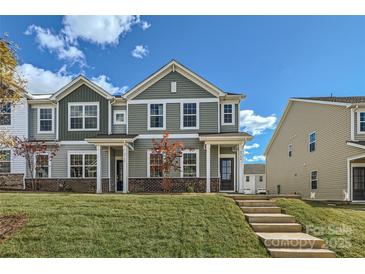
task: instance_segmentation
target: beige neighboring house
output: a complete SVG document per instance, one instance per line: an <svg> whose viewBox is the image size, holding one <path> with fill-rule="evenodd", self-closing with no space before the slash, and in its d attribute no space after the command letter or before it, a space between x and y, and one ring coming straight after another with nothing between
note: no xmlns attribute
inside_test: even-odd
<svg viewBox="0 0 365 274"><path fill-rule="evenodd" d="M269 193L274 194L278 193L285 194L301 194L303 198L326 200L365 201L365 96L356 96L354 97L325 97L293 98L289 100L283 115L265 152L266 162L267 186Z"/></svg>
<svg viewBox="0 0 365 274"><path fill-rule="evenodd" d="M244 167L244 193L247 194L263 194L266 190L266 179L265 168L265 164L245 164Z"/></svg>

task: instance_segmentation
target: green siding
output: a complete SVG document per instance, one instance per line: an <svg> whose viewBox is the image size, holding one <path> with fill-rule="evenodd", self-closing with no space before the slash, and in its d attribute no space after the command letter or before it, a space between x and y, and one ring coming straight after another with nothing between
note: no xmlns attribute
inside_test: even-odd
<svg viewBox="0 0 365 274"><path fill-rule="evenodd" d="M170 99L177 98L175 99L182 98L214 98L215 96L193 82L176 72L171 72L137 96L133 99ZM171 93L171 82L177 82L177 93Z"/></svg>
<svg viewBox="0 0 365 274"><path fill-rule="evenodd" d="M222 122L220 117L221 128L221 132L239 132L239 119L240 113L239 104L235 104L235 125L222 125Z"/></svg>
<svg viewBox="0 0 365 274"><path fill-rule="evenodd" d="M60 132L59 136L60 140L83 140L87 138L95 136L99 134L108 134L108 100L91 89L85 85L82 85L74 91L68 95L59 102L59 113L63 115L59 115L60 123L59 128ZM99 102L99 131L68 131L68 102Z"/></svg>
<svg viewBox="0 0 365 274"><path fill-rule="evenodd" d="M40 134L37 132L38 128L38 109L30 106L29 111L28 121L29 129L29 137L30 139L43 140L54 140L56 139L55 128L54 129L54 133L40 133ZM53 118L54 116L53 123L54 121L53 127L56 127L55 122L56 124L56 112L54 108Z"/></svg>

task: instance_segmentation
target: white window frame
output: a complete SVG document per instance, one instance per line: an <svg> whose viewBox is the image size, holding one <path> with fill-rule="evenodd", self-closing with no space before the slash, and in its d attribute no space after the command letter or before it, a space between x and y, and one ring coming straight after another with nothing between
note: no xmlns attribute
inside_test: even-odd
<svg viewBox="0 0 365 274"><path fill-rule="evenodd" d="M96 174L96 177L85 177L85 155L89 155L89 154L93 155L97 155L97 152L95 151L68 151L67 154L67 172L68 178L83 179L93 179L97 178L98 174ZM82 155L82 166L83 170L82 173L82 177L71 177L71 155ZM98 172L98 164L101 164L97 162L96 165L96 169Z"/></svg>
<svg viewBox="0 0 365 274"><path fill-rule="evenodd" d="M54 133L55 131L54 108L52 107L38 107L37 110L37 132L38 134L47 133ZM41 125L40 110L42 109L51 109L52 116L51 121L52 119L52 130L50 131L41 130L41 128L40 123ZM41 119L44 120L50 120L48 119Z"/></svg>
<svg viewBox="0 0 365 274"><path fill-rule="evenodd" d="M12 125L13 116L12 118L13 114L12 116L13 110L13 105L12 103L8 103L10 104L10 113L5 113L1 112L0 115L10 115L10 124L6 125L0 125L0 128L4 128L9 127ZM6 102L5 104L7 104Z"/></svg>
<svg viewBox="0 0 365 274"><path fill-rule="evenodd" d="M33 177L38 179L38 177L36 177L36 168L37 166L36 157L40 155L47 155L48 157L48 177L43 177L46 178L51 178L51 163L50 156L48 152L44 152L46 153L39 153L35 154L33 160L34 168L33 173Z"/></svg>
<svg viewBox="0 0 365 274"><path fill-rule="evenodd" d="M116 125L125 125L126 123L126 110L114 110L113 113L113 124ZM122 122L117 121L116 117L117 117L118 114L123 114L124 116L124 121Z"/></svg>
<svg viewBox="0 0 365 274"><path fill-rule="evenodd" d="M317 149L317 133L318 132L314 131L310 133L309 132L308 139L308 151L311 153L316 151ZM315 135L315 141L313 142L310 141L310 136L314 133ZM310 145L313 143L315 143L315 149L312 151L310 151Z"/></svg>
<svg viewBox="0 0 365 274"><path fill-rule="evenodd" d="M0 151L8 151L10 154L10 159L9 161L1 160L0 158L0 162L9 162L10 164L10 171L8 172L2 173L5 174L10 174L12 171L12 153L11 149L9 149L1 148ZM1 175L1 171L0 173Z"/></svg>
<svg viewBox="0 0 365 274"><path fill-rule="evenodd" d="M180 161L180 177L183 178L199 178L200 176L200 164L199 166L200 160L199 153L199 149L184 149L186 150L182 150L182 155ZM184 177L184 165L183 160L184 154L188 154L187 153L193 154L194 152L196 155L196 176L194 177Z"/></svg>
<svg viewBox="0 0 365 274"><path fill-rule="evenodd" d="M223 103L221 106L221 124L224 125L235 125L235 121L236 117L235 116L235 104L233 103ZM226 105L231 105L232 107L232 122L230 123L225 123L224 120L224 106Z"/></svg>
<svg viewBox="0 0 365 274"><path fill-rule="evenodd" d="M183 130L195 129L199 129L200 119L200 103L198 102L181 102L180 105L180 129ZM196 104L196 126L194 127L184 127L184 104Z"/></svg>
<svg viewBox="0 0 365 274"><path fill-rule="evenodd" d="M100 109L99 102L72 102L68 103L68 131L99 131L99 127L100 117L99 119L100 113ZM79 129L71 129L71 106L81 106L83 107L83 111L82 112L83 116L81 117L83 122L83 127ZM85 106L97 106L97 117L96 115L97 121L97 128L85 128Z"/></svg>
<svg viewBox="0 0 365 274"><path fill-rule="evenodd" d="M311 170L309 174L310 178L309 177L310 181L310 189L311 191L315 190L314 191L318 190L318 186L319 181L318 176L319 178L318 174L318 170ZM317 173L316 180L313 180L313 181L317 181L317 188L315 189L312 188L312 174L314 172L316 172Z"/></svg>
<svg viewBox="0 0 365 274"><path fill-rule="evenodd" d="M288 147L288 155L287 153L288 157L288 158L292 158L293 156L293 144L289 144Z"/></svg>
<svg viewBox="0 0 365 274"><path fill-rule="evenodd" d="M166 103L159 103L155 102L157 103L148 103L147 108L147 129L152 131L157 130L166 130ZM150 120L150 115L151 117L150 110L151 105L155 105L156 104L161 104L163 107L163 127L151 127Z"/></svg>
<svg viewBox="0 0 365 274"><path fill-rule="evenodd" d="M161 177L151 177L150 168L150 155L151 155L153 151L152 149L148 149L147 152L147 177L150 178L163 178Z"/></svg>
<svg viewBox="0 0 365 274"><path fill-rule="evenodd" d="M360 122L361 122L360 119L360 113L365 113L365 109L361 109L356 112L357 114L357 134L365 134L365 131L361 131Z"/></svg>

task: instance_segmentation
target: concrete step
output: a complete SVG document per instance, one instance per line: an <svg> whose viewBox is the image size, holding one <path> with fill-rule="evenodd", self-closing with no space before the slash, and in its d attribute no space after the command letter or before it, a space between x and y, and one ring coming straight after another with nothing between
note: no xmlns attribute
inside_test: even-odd
<svg viewBox="0 0 365 274"><path fill-rule="evenodd" d="M258 232L257 235L267 248L285 248L304 249L309 248L314 249L318 249L325 248L325 244L324 240L320 239L304 233L274 233Z"/></svg>
<svg viewBox="0 0 365 274"><path fill-rule="evenodd" d="M300 232L302 231L302 227L300 224L296 223L250 223L251 226L255 232Z"/></svg>
<svg viewBox="0 0 365 274"><path fill-rule="evenodd" d="M281 208L279 207L275 207L276 206L272 207L240 207L243 212L246 213L281 213Z"/></svg>
<svg viewBox="0 0 365 274"><path fill-rule="evenodd" d="M244 214L249 223L294 223L296 222L294 217L290 215L283 214L277 213L270 214L266 213L246 213L248 214Z"/></svg>
<svg viewBox="0 0 365 274"><path fill-rule="evenodd" d="M327 249L318 249L304 248L300 249L288 248L267 248L270 253L272 257L277 258L336 258L336 254L333 252Z"/></svg>
<svg viewBox="0 0 365 274"><path fill-rule="evenodd" d="M271 207L275 206L275 203L273 201L269 200L236 200L236 202L239 206L250 207Z"/></svg>
<svg viewBox="0 0 365 274"><path fill-rule="evenodd" d="M265 195L256 195L247 194L243 195L228 195L226 196L235 200L269 200L270 198L269 196Z"/></svg>

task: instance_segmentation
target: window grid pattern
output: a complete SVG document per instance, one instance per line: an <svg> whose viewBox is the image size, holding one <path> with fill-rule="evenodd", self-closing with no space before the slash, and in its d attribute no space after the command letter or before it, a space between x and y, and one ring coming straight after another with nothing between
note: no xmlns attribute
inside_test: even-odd
<svg viewBox="0 0 365 274"><path fill-rule="evenodd" d="M53 109L48 108L46 109L40 109L39 112L39 130L43 132L49 132L53 131Z"/></svg>
<svg viewBox="0 0 365 274"><path fill-rule="evenodd" d="M71 154L70 157L70 177L83 178L96 178L97 176L97 158L96 154Z"/></svg>
<svg viewBox="0 0 365 274"><path fill-rule="evenodd" d="M75 130L84 130L82 129L91 130L97 130L98 126L98 106L96 105L73 105L71 106L70 107L70 129Z"/></svg>
<svg viewBox="0 0 365 274"><path fill-rule="evenodd" d="M11 125L11 104L9 103L4 104L0 105L0 126L5 125Z"/></svg>
<svg viewBox="0 0 365 274"><path fill-rule="evenodd" d="M184 103L183 106L183 127L188 128L193 128L197 127L197 107L196 103Z"/></svg>
<svg viewBox="0 0 365 274"><path fill-rule="evenodd" d="M150 164L149 162L150 168L150 177L162 177L163 175L162 169L163 161L163 155L160 153L151 153L150 156Z"/></svg>
<svg viewBox="0 0 365 274"><path fill-rule="evenodd" d="M311 188L312 190L316 190L318 186L318 172L316 171L312 171L311 174Z"/></svg>
<svg viewBox="0 0 365 274"><path fill-rule="evenodd" d="M187 152L189 153L183 153L183 177L196 177L197 175L197 157L196 153L192 152Z"/></svg>
<svg viewBox="0 0 365 274"><path fill-rule="evenodd" d="M39 154L41 155L36 155L35 176L37 178L48 178L49 176L49 156L45 154Z"/></svg>
<svg viewBox="0 0 365 274"><path fill-rule="evenodd" d="M10 173L11 171L11 154L10 150L0 150L0 173Z"/></svg>
<svg viewBox="0 0 365 274"><path fill-rule="evenodd" d="M365 132L365 112L360 112L359 115L359 124L360 132Z"/></svg>
<svg viewBox="0 0 365 274"><path fill-rule="evenodd" d="M225 124L229 124L233 123L233 108L232 104L225 104L223 108L224 108L223 119Z"/></svg>
<svg viewBox="0 0 365 274"><path fill-rule="evenodd" d="M164 110L163 104L151 104L150 107L150 128L163 128L164 126L163 120Z"/></svg>
<svg viewBox="0 0 365 274"><path fill-rule="evenodd" d="M316 133L314 132L310 134L309 137L309 151L312 152L316 150Z"/></svg>

